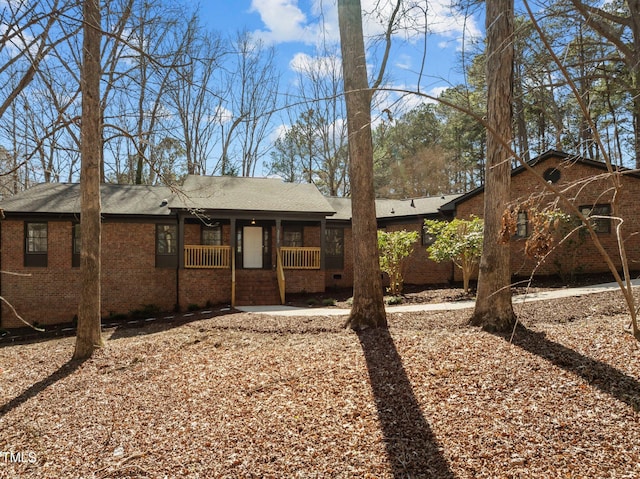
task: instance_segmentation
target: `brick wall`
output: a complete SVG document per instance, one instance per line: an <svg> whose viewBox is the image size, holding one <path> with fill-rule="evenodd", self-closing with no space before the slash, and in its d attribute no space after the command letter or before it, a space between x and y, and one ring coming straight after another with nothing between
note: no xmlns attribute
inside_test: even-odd
<svg viewBox="0 0 640 479"><path fill-rule="evenodd" d="M591 239L584 231L574 233L570 236L547 257L542 264L537 265L537 261L526 256L524 252L525 239L513 238L510 243L512 272L517 276L528 276L535 270L536 275L560 275L567 277L572 274L608 272L608 267ZM557 168L562 174L557 186L561 189L565 190L577 206L609 203L612 198L611 179L603 178L593 181L585 182L586 178L593 178L604 173L601 169L579 162L567 162L553 157L534 166L534 170L542 173L549 168ZM637 206L640 201L640 179L628 176L621 178L622 192L619 198L619 214L624 220L623 235L632 270L640 270L640 236L634 233L640 231L640 217ZM526 171L512 177L511 194L512 205L530 200L540 209L554 200L552 195L542 192L542 188L532 175ZM483 217L483 194L479 194L458 205L455 216L467 218L472 214ZM612 232L599 234L599 239L612 257L615 265L619 268L621 264L617 253L618 245L614 231L616 223L612 223ZM462 275L456 274L457 279Z"/></svg>
<svg viewBox="0 0 640 479"><path fill-rule="evenodd" d="M387 225L386 231L417 231L420 235L418 241L415 243L413 253L405 260L404 267L404 284L411 284L422 285L429 284L441 284L449 282L452 278L452 270L453 266L451 262L445 262L437 263L430 259L425 246L422 245L422 229L423 223L416 221L412 223Z"/></svg>
<svg viewBox="0 0 640 479"><path fill-rule="evenodd" d="M182 269L180 273L179 285L180 289L180 306L182 310L186 310L190 305L198 305L202 307L208 304L214 304L229 303L231 296L231 269Z"/></svg>
<svg viewBox="0 0 640 479"><path fill-rule="evenodd" d="M173 310L176 303L176 268L155 268L155 241L156 227L155 223L133 223L105 222L103 226L102 249L103 266L102 279L102 288L103 314L124 313L149 305L154 305L165 311Z"/></svg>
<svg viewBox="0 0 640 479"><path fill-rule="evenodd" d="M71 222L49 221L47 230L48 238L48 267L24 267L24 221L3 220L0 224L2 237L1 270L27 276L19 276L2 274L2 296L12 304L20 315L30 323L37 323L42 325L72 320L77 311L79 284L79 268L72 268ZM2 327L7 328L24 326L3 303L2 308Z"/></svg>
<svg viewBox="0 0 640 479"><path fill-rule="evenodd" d="M72 266L72 221L48 221L48 267L24 267L24 221L5 220L0 223L2 238L2 270L31 275L27 276L2 275L2 294L27 321L44 325L71 321L78 312L80 270ZM173 310L176 300L175 269L155 268L155 223L104 222L102 232L102 314L124 313L152 304L164 310ZM10 328L23 326L4 305L2 311L2 327Z"/></svg>
<svg viewBox="0 0 640 479"><path fill-rule="evenodd" d="M324 292L325 288L325 272L318 270L290 270L288 269L284 271L286 286L285 293L313 293Z"/></svg>

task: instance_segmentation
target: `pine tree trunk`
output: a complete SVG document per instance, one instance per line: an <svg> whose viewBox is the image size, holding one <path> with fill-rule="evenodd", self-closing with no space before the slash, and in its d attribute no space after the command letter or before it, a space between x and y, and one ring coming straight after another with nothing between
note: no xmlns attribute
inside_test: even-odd
<svg viewBox="0 0 640 479"><path fill-rule="evenodd" d="M500 140L510 144L512 140L512 129L513 45L514 11L513 0L486 0L487 57L487 124L495 133L488 131L487 138L487 158L485 180L484 209L484 232L483 251L480 262L476 306L470 323L492 331L506 331L513 326L515 318L511 300L510 281L510 247L498 242L501 226L502 213L510 199L511 154Z"/></svg>
<svg viewBox="0 0 640 479"><path fill-rule="evenodd" d="M101 117L100 102L100 84L101 70L100 57L101 21L99 0L85 0L83 9L84 19L83 64L81 75L82 103L81 146L81 257L80 272L81 289L74 359L83 359L91 356L95 348L102 346L101 327L101 294L100 285L101 263L101 212L100 189L101 169L100 164L101 154L100 121Z"/></svg>
<svg viewBox="0 0 640 479"><path fill-rule="evenodd" d="M373 149L371 127L371 106L372 94L368 84L362 26L361 9L360 0L338 0L338 6L345 95L346 99L352 205L352 216L354 280L353 303L347 325L356 331L372 327L386 327L387 323L384 305L377 241L377 224L375 208L375 197L373 177Z"/></svg>

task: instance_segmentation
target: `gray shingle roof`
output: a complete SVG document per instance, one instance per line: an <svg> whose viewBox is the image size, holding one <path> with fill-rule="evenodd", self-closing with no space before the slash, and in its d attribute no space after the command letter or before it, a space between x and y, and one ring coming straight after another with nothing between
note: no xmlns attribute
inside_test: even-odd
<svg viewBox="0 0 640 479"><path fill-rule="evenodd" d="M52 183L43 183L30 188L14 196L0 202L0 207L7 213L80 214L80 184ZM126 215L167 215L171 212L165 203L163 206L163 200L169 200L172 195L171 189L164 186L134 185L123 185L103 184L101 188L101 196L102 210L103 214Z"/></svg>
<svg viewBox="0 0 640 479"><path fill-rule="evenodd" d="M285 212L296 213L318 213L326 215L332 215L334 210L327 200L313 184L304 184L286 183L279 179L263 178L194 176L189 175L180 191L168 205L172 208L241 211Z"/></svg>
<svg viewBox="0 0 640 479"><path fill-rule="evenodd" d="M311 214L322 214L334 220L351 220L351 198L323 197L314 185L287 183L279 179L235 177L214 177L189 175L181 188L173 190L165 186L105 184L101 186L102 213L116 215L164 216L170 214L170 209L192 209ZM0 202L0 207L7 213L64 214L80 214L80 184L47 183L38 185ZM378 219L390 219L411 216L437 214L441 206L461 195L447 195L403 200L376 199L376 211Z"/></svg>
<svg viewBox="0 0 640 479"><path fill-rule="evenodd" d="M426 197L410 199L376 199L376 215L378 219L390 219L420 215L421 216L434 215L439 213L439 208L443 205L451 201L461 195L444 195L442 196ZM351 220L352 216L351 207L351 200L348 198L342 198L332 197L327 199L337 212L332 218L336 220Z"/></svg>

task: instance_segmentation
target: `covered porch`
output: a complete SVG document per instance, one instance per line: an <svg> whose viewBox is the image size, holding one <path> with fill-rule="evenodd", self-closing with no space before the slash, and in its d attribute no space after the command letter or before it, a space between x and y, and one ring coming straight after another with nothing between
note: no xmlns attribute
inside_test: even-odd
<svg viewBox="0 0 640 479"><path fill-rule="evenodd" d="M264 178L216 177L189 176L183 187L182 201L174 205L178 221L178 268L183 277L181 290L184 298L193 294L189 291L198 289L197 280L216 290L216 299L224 297L233 305L243 302L259 301L263 304L285 303L286 292L324 292L324 277L326 250L325 235L326 221L335 211L314 185L287 183L279 179ZM206 296L207 291L199 291L198 297Z"/></svg>
<svg viewBox="0 0 640 479"><path fill-rule="evenodd" d="M324 288L325 250L324 242L326 223L324 218L312 220L299 218L267 218L262 215L250 219L241 217L221 218L219 212L214 220L213 211L205 216L180 215L179 220L179 268L186 270L199 270L201 275L208 271L221 281L230 281L230 302L233 307L238 303L286 303L286 292L315 291Z"/></svg>

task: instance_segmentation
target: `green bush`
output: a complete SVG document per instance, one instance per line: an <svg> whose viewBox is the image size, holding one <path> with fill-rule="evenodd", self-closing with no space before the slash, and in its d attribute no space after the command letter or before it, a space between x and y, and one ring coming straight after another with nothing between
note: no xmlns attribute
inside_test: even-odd
<svg viewBox="0 0 640 479"><path fill-rule="evenodd" d="M383 272L388 274L390 281L389 292L393 295L398 295L402 292L403 286L403 271L404 261L412 252L415 244L419 237L418 231L410 231L402 230L393 232L378 231L378 243L380 267Z"/></svg>
<svg viewBox="0 0 640 479"><path fill-rule="evenodd" d="M401 296L388 296L386 297L385 298L385 303L388 305L395 305L400 304L404 302L404 298Z"/></svg>
<svg viewBox="0 0 640 479"><path fill-rule="evenodd" d="M469 291L469 281L472 274L480 260L482 252L484 224L482 219L473 216L470 220L456 218L451 221L425 220L425 230L436 238L427 249L430 259L437 262L451 261L462 270L465 293Z"/></svg>

